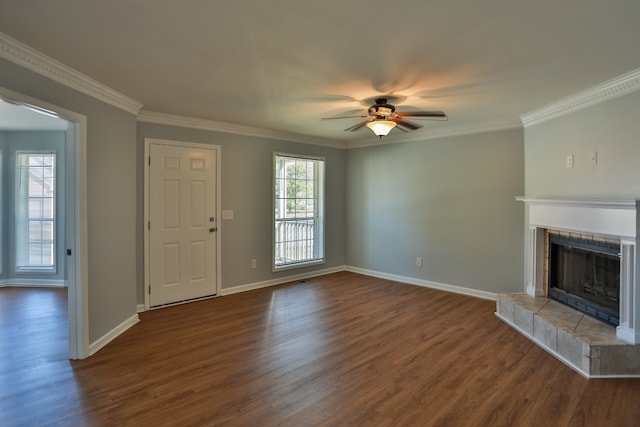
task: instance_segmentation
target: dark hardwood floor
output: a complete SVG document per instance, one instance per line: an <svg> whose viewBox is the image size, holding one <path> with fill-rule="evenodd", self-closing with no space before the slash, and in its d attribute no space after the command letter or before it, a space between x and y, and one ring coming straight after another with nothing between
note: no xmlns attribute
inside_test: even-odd
<svg viewBox="0 0 640 427"><path fill-rule="evenodd" d="M464 426L640 426L640 379L586 380L496 318L494 302L344 272L295 283L141 313L142 321L88 360L67 361L66 301L63 296L36 290L0 290L0 425L6 426Z"/></svg>

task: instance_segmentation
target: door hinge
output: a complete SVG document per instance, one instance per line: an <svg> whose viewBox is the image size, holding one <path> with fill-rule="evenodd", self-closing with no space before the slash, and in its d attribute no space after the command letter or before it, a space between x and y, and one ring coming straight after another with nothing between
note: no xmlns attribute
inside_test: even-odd
<svg viewBox="0 0 640 427"><path fill-rule="evenodd" d="M67 256L71 256L72 254L72 250L73 249L70 248L66 249L66 254Z"/></svg>
<svg viewBox="0 0 640 427"><path fill-rule="evenodd" d="M148 230L150 230L150 221L148 221Z"/></svg>
<svg viewBox="0 0 640 427"><path fill-rule="evenodd" d="M151 164L151 158L149 155L148 162L149 167Z"/></svg>
<svg viewBox="0 0 640 427"><path fill-rule="evenodd" d="M149 296L151 293L151 285L149 285L148 290Z"/></svg>

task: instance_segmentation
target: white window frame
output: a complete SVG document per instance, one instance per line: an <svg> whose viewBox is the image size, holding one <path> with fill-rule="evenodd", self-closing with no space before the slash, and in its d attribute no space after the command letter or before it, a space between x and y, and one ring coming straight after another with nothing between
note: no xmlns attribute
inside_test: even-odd
<svg viewBox="0 0 640 427"><path fill-rule="evenodd" d="M36 272L51 273L57 271L57 203L57 186L57 153L54 151L16 151L16 169L15 202L16 211L15 220L15 235L16 247L15 268L17 273L30 272ZM21 185L28 185L28 178L26 183L23 182L22 169L20 162L22 156L53 156L53 178L52 217L46 221L51 221L52 232L51 251L52 265L35 265L29 264L29 232L28 223L30 220L28 215L29 209L29 204L28 200L24 203L21 199L23 196L29 198L28 189L26 194L21 191ZM27 224L20 224L22 220ZM44 217L40 218L44 222ZM26 238L26 242L22 241ZM26 251L26 254L21 252Z"/></svg>
<svg viewBox="0 0 640 427"><path fill-rule="evenodd" d="M272 228L273 232L272 245L272 270L273 272L325 263L324 236L325 220L324 216L325 182L325 174L326 162L325 158L320 157L274 152L273 157L273 178L272 183L273 189ZM305 181L312 181L314 185L313 195L309 197L286 197L286 189L283 189L281 194L277 193L277 182L286 183L286 169L278 170L278 162L281 158L296 162L302 161L315 163L313 179L306 178ZM311 200L313 204L313 213L295 210L292 216L282 215L286 210L287 201L292 201L297 206L297 201L306 202ZM297 248L297 254L293 256L291 244ZM290 224L289 231L283 230L284 224ZM285 241L290 243L288 251L284 249ZM284 261L283 252L288 256L289 261ZM311 239L307 232L312 231ZM297 232L290 231L297 227ZM292 236L292 239L282 236ZM303 243L306 241L312 245Z"/></svg>

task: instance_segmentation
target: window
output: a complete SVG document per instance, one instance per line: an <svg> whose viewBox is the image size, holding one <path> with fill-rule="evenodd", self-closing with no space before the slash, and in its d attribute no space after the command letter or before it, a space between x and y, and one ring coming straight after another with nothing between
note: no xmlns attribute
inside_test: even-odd
<svg viewBox="0 0 640 427"><path fill-rule="evenodd" d="M324 262L324 159L288 155L275 153L274 161L274 270L320 263Z"/></svg>
<svg viewBox="0 0 640 427"><path fill-rule="evenodd" d="M55 269L55 212L56 200L55 177L55 154L48 153L17 153L16 219L16 266L18 271L28 271L39 270L50 271Z"/></svg>

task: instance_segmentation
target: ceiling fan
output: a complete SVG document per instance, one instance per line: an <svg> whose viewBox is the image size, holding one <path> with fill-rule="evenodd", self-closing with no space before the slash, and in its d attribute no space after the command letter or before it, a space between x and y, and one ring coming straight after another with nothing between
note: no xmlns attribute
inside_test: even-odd
<svg viewBox="0 0 640 427"><path fill-rule="evenodd" d="M389 134L390 131L397 126L400 129L405 132L421 128L422 126L405 120L406 117L435 119L442 120L448 120L447 115L441 111L419 111L397 112L395 106L387 103L387 98L377 98L374 105L369 106L367 115L362 115L346 116L323 118L323 120L328 119L361 118L365 118L365 120L353 126L346 128L345 131L355 131L365 126L372 130L375 135L381 138Z"/></svg>

